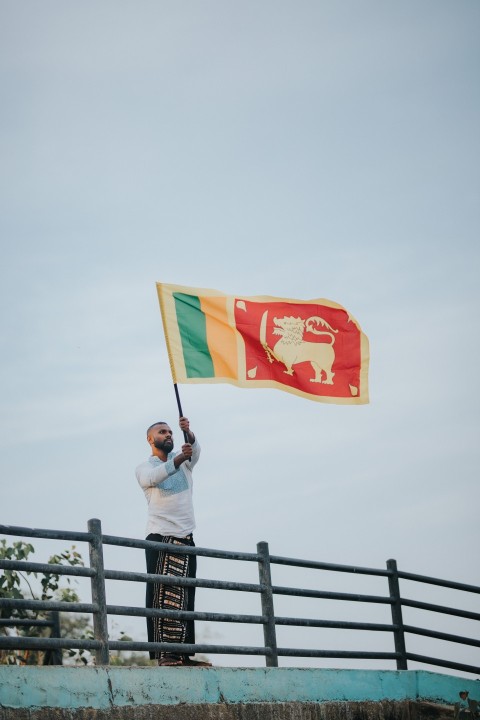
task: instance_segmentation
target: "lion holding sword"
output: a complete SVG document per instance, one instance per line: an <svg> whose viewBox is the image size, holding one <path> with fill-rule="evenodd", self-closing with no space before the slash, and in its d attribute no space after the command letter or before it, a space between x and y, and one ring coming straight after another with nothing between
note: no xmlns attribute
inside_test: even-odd
<svg viewBox="0 0 480 720"><path fill-rule="evenodd" d="M314 378L309 378L311 382L333 385L334 374L332 371L335 355L334 347L336 330L331 327L324 319L318 316L312 316L305 320L294 316L273 319L274 325L273 334L281 336L272 349L268 345L266 341L266 330L268 311L265 311L262 317L260 329L260 341L271 364L275 360L285 365L285 373L291 376L294 372L293 365L309 361L314 372ZM309 342L304 340L304 335L307 331L320 336L326 336L330 338L330 342ZM326 375L322 380L322 373ZM321 330L317 328L328 328Z"/></svg>

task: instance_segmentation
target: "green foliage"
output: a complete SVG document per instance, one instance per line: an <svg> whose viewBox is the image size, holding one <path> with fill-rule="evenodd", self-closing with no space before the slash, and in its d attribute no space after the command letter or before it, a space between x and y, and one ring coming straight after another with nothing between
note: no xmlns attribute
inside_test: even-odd
<svg viewBox="0 0 480 720"><path fill-rule="evenodd" d="M35 592L30 581L39 575L34 571L5 570L0 577L0 598L9 599L32 599L46 601L53 599L68 602L79 602L78 594L72 586L72 579L51 571L40 576L40 589ZM46 661L48 653L28 650L22 652L18 651L0 651L0 664L39 664ZM18 541L8 545L5 539L0 539L0 559L19 561L26 561L35 550L32 544ZM75 618L62 629L62 637L93 637L89 616L73 614ZM44 611L36 611L20 608L1 608L0 617L4 619L11 619L13 628L15 620L46 620L49 614ZM48 563L54 565L66 565L75 566L84 564L81 554L73 547L50 557ZM16 632L19 636L38 637L50 636L50 628L40 627L33 625L17 625ZM84 652L65 651L66 657L72 657L76 661L87 662ZM0 627L0 633L10 634L5 627ZM66 581L67 586L61 586L61 577ZM65 624L65 614L62 618L62 626Z"/></svg>
<svg viewBox="0 0 480 720"><path fill-rule="evenodd" d="M46 601L51 600L76 603L81 600L73 585L76 580L54 572L38 573L26 570L4 570L0 578L0 598L21 600L30 599ZM46 611L36 611L20 608L0 608L0 618L13 620L11 628L16 627L16 635L27 637L50 637L51 628L32 625L14 625L15 620L32 621L49 619L50 613ZM61 612L61 637L73 639L94 639L91 616L83 614ZM50 661L50 652L28 650L22 651L0 651L0 664L44 664ZM0 539L0 559L19 561L27 561L36 550L32 544L18 541L8 545L5 539ZM48 561L49 565L85 566L81 554L73 546L59 554L52 555ZM111 655L111 663L117 665L146 665L151 663L145 654L120 651ZM62 650L63 658L70 664L88 664L92 657L87 650ZM0 634L12 634L12 628L8 631L6 627L0 627ZM132 639L120 630L120 639L127 641ZM66 585L61 585L62 578Z"/></svg>
<svg viewBox="0 0 480 720"><path fill-rule="evenodd" d="M21 589L21 579L25 577L20 572L12 570L4 570L3 574L0 578L0 598L8 598L23 599L24 595ZM5 539L0 540L0 559L13 560L27 560L29 555L34 552L34 548L31 544L20 541L14 542L12 546L8 546ZM2 610L1 617L8 617L11 611L6 611L8 615L4 615Z"/></svg>
<svg viewBox="0 0 480 720"><path fill-rule="evenodd" d="M52 599L59 589L59 575L54 573L45 573L41 579L42 593L41 599L44 600ZM75 550L75 546L72 546L71 550L67 550L60 554L51 556L48 561L49 564L67 564L73 566L79 565L84 566L83 560L80 554ZM67 576L65 579L68 584L71 585L71 579Z"/></svg>
<svg viewBox="0 0 480 720"><path fill-rule="evenodd" d="M93 639L94 635L90 616L78 613L62 613L61 628L61 636L67 638ZM90 653L82 649L72 649L64 651L64 655L67 659L68 663L88 665L90 658ZM70 593L70 589L66 588L62 592ZM74 602L78 602L78 598Z"/></svg>

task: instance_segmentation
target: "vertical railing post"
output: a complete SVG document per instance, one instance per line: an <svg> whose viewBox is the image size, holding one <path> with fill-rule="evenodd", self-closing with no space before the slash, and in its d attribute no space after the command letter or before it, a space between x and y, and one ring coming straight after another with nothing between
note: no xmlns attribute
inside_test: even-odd
<svg viewBox="0 0 480 720"><path fill-rule="evenodd" d="M50 611L50 619L52 626L50 637L55 638L61 638L60 615L59 611ZM61 648L52 649L51 664L56 665L62 665L63 660Z"/></svg>
<svg viewBox="0 0 480 720"><path fill-rule="evenodd" d="M401 656L397 658L397 669L402 670L408 670L407 663L405 637L402 613L402 608L399 584L398 572L396 560L390 558L387 563L389 591L390 597L392 601L391 605L392 621L395 626L394 633L394 640L395 652Z"/></svg>
<svg viewBox="0 0 480 720"><path fill-rule="evenodd" d="M278 658L276 638L275 617L274 610L272 586L270 566L270 559L268 543L260 541L257 545L257 550L259 557L258 567L259 569L259 579L263 589L261 593L261 600L262 614L266 617L266 621L263 626L264 638L265 647L270 649L271 652L266 656L266 665L270 667L278 667Z"/></svg>
<svg viewBox="0 0 480 720"><path fill-rule="evenodd" d="M95 651L95 659L97 665L109 665L108 631L106 597L101 523L99 519L90 519L88 522L88 530L93 536L89 544L90 566L95 572L91 578L92 602L98 606L98 611L93 614L93 619L94 639L100 641L101 647Z"/></svg>

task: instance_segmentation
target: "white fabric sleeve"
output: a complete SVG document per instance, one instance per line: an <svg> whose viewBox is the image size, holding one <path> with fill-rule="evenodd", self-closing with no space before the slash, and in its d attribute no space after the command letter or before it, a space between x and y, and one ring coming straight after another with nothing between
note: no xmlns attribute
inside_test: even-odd
<svg viewBox="0 0 480 720"><path fill-rule="evenodd" d="M137 480L140 486L144 489L154 487L165 481L168 477L177 471L174 464L174 457L164 463L156 466L152 466L148 463L144 463L137 468L136 473Z"/></svg>

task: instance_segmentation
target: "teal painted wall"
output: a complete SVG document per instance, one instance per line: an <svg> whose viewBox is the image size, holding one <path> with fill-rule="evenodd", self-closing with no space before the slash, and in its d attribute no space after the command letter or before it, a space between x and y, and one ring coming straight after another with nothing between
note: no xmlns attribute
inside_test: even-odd
<svg viewBox="0 0 480 720"><path fill-rule="evenodd" d="M75 667L34 667L0 666L0 707L25 708L55 707L69 709L94 708L99 710L124 706L224 703L295 702L346 702L422 700L449 705L458 701L460 690L468 690L471 699L480 700L480 680L472 680L424 671L396 671L308 669L290 668L165 668Z"/></svg>

